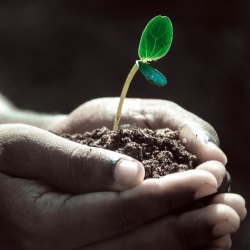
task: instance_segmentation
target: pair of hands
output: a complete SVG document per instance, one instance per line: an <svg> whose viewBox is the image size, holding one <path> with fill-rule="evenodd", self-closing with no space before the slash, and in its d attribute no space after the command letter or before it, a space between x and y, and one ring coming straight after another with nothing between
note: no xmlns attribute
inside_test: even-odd
<svg viewBox="0 0 250 250"><path fill-rule="evenodd" d="M240 195L223 193L212 196L205 207L193 209L184 209L197 203L203 198L216 193L223 182L227 173L225 169L226 157L218 147L218 138L213 128L207 123L173 103L167 101L155 100L126 99L123 110L122 123L157 129L168 127L172 129L181 129L181 137L189 150L198 156L200 164L196 169L166 176L160 179L151 179L144 181L144 169L141 163L127 156L101 149L87 147L67 140L41 129L25 125L0 125L0 215L1 219L0 232L0 244L3 249L114 249L172 249L176 250L191 249L201 245L205 249L228 249L230 245L230 235L239 228L240 221L246 214L244 199ZM62 120L51 123L50 129L58 133L81 133L103 126L112 127L118 100L117 98L106 98L91 101L84 104Z"/></svg>

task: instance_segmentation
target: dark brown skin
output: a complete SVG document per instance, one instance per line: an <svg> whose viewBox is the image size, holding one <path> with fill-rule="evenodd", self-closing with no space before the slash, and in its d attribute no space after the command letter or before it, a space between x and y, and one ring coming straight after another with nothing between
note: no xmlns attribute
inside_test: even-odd
<svg viewBox="0 0 250 250"><path fill-rule="evenodd" d="M246 215L244 199L240 195L224 193L214 196L206 207L189 211L183 209L212 194L216 193L226 174L226 155L216 146L218 138L213 128L201 119L170 102L158 100L146 100L128 99L124 104L122 124L135 123L139 126L159 129L167 126L173 129L181 129L182 138L186 140L190 150L198 155L200 163L197 169L167 176L160 179L151 179L143 181L144 173L143 166L132 158L109 151L87 147L67 140L41 129L25 125L0 125L0 215L1 219L0 232L0 244L3 249L66 249L167 249L181 250L193 248L201 244L212 249L228 249L230 244L230 234L238 230L240 222ZM49 127L56 132L79 133L102 126L111 127L118 99L97 99L82 105L60 123L54 120ZM214 142L212 147L208 141ZM126 172L126 164L130 170ZM176 212L182 210L181 214Z"/></svg>

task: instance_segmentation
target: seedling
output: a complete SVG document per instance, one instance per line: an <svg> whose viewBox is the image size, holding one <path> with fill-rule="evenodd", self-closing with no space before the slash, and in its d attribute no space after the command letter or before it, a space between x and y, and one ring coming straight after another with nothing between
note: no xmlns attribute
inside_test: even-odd
<svg viewBox="0 0 250 250"><path fill-rule="evenodd" d="M118 107L116 115L114 122L113 130L116 131L118 130L121 117L122 106L131 82L134 76L138 69L139 69L146 79L151 83L160 87L166 85L167 81L166 77L160 72L148 64L156 61L166 55L170 48L172 42L173 36L173 29L171 21L168 17L164 16L157 16L152 19L148 23L143 32L141 37L139 46L138 53L140 60L136 60L136 62L129 73L125 82L122 90Z"/></svg>

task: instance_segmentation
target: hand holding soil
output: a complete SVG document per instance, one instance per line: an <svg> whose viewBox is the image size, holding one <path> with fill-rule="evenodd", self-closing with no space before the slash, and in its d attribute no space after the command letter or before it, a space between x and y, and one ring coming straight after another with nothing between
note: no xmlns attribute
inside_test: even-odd
<svg viewBox="0 0 250 250"><path fill-rule="evenodd" d="M170 175L157 179L149 179L143 182L138 178L139 185L120 192L114 177L122 159L132 162L128 157L109 151L87 147L64 139L51 133L34 127L23 125L7 125L0 126L1 141L0 190L1 204L0 208L1 220L1 232L0 243L3 249L110 249L134 249L140 247L147 249L180 249L190 249L202 244L208 246L226 248L230 242L229 234L235 232L239 227L240 219L245 217L245 206L243 198L234 194L222 194L214 196L206 207L194 210L184 210L203 198L215 193L220 185L226 172L224 166L216 161L202 163L197 169ZM142 165L138 164L138 170L142 170ZM123 171L127 168L122 167Z"/></svg>
<svg viewBox="0 0 250 250"><path fill-rule="evenodd" d="M216 160L226 165L227 159L222 150L219 147L219 140L216 132L211 125L195 115L189 112L172 102L164 100L146 99L137 99L127 98L124 104L121 122L121 127L135 126L142 128L149 128L153 130L169 128L175 131L180 129L180 138L188 151L198 156L198 162L201 163L210 160ZM102 98L98 99L95 99L82 105L67 116L63 122L58 123L50 129L61 134L65 133L72 134L88 132L101 127L105 127L112 129L117 104L119 100L118 98Z"/></svg>
<svg viewBox="0 0 250 250"><path fill-rule="evenodd" d="M149 183L160 183L165 180L169 185L173 184L173 189L169 188L165 189L171 192L168 195L182 201L188 196L186 192L189 188L193 189L191 183L194 184L200 179L196 175L199 169L212 173L217 180L216 190L212 191L206 185L202 184L203 190L201 197L209 196L209 194L216 193L226 176L226 172L223 166L227 160L225 155L218 147L219 142L218 137L214 129L207 123L193 114L170 102L161 100L151 100L127 99L125 103L123 116L121 122L121 126L133 125L135 124L139 127L148 127L154 129L162 129L167 127L176 130L180 130L180 137L190 152L195 153L198 157L198 161L201 165L197 166L195 170L191 170L186 173L171 175L164 177L158 181L150 179L144 182L139 186ZM115 98L106 98L93 100L84 104L70 114L63 123L57 125L57 127L53 127L53 132L70 134L81 133L103 126L111 128L115 111L116 104L119 100ZM239 218L245 216L244 200L240 196L233 194L219 194L214 196L205 204L208 206L188 212L187 206L197 204L195 201L175 207L171 210L172 215L181 212L189 217L182 229L178 229L181 235L185 227L190 232L195 233L198 228L191 230L190 224L195 218L199 218L202 227L207 230L211 230L211 225L206 223L207 214L211 214L213 220L218 222L217 219L226 216L227 220L235 217L234 226L239 222ZM149 249L154 249L153 244L160 248L161 244L165 246L168 244L169 249L175 249L182 248L176 242L171 243L169 238L165 239L167 243L162 243L165 241L161 237L161 226L157 225L154 227L147 227L141 231L136 231L137 238L132 242L127 235L116 240L107 241L107 249L116 249L118 245L122 244L129 249L140 242L145 242ZM190 243L185 243L183 247L187 249L194 246L201 244L226 249L230 243L229 232L221 234L219 238L211 234L211 238L203 239L204 235L200 237L201 242L197 242L193 240L193 236L187 236L192 239ZM184 180L177 182L175 178L181 178L185 174L190 174L191 182ZM146 208L151 210L151 206L145 204L142 209L140 215L148 213ZM225 224L220 228L224 230L229 230L228 226ZM105 244L100 244L96 249L104 249ZM172 231L171 226L176 227L178 223L174 222L175 226L170 224L168 230ZM238 204L231 201L234 198L238 200ZM181 190L179 196L176 194L179 187ZM136 200L144 199L139 194ZM163 231L164 235L167 229L164 227ZM235 212L240 216L236 219ZM158 221L165 225L164 220ZM147 190L151 194L151 187ZM128 217L133 215L129 215L125 212ZM228 216L225 215L229 212Z"/></svg>

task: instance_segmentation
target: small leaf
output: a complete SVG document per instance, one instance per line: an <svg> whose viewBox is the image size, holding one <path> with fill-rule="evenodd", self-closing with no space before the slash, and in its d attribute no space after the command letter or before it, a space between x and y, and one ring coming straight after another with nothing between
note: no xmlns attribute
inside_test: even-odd
<svg viewBox="0 0 250 250"><path fill-rule="evenodd" d="M173 29L171 21L168 17L164 16L157 16L152 19L149 22L143 32L141 38L138 52L140 59L144 62L148 62L155 61L161 58L166 55L170 48L172 42L173 36Z"/></svg>
<svg viewBox="0 0 250 250"><path fill-rule="evenodd" d="M160 87L164 86L167 82L167 80L165 76L160 72L154 68L150 66L146 63L141 62L143 61L137 60L136 63L139 68L141 72L147 80L151 83Z"/></svg>

